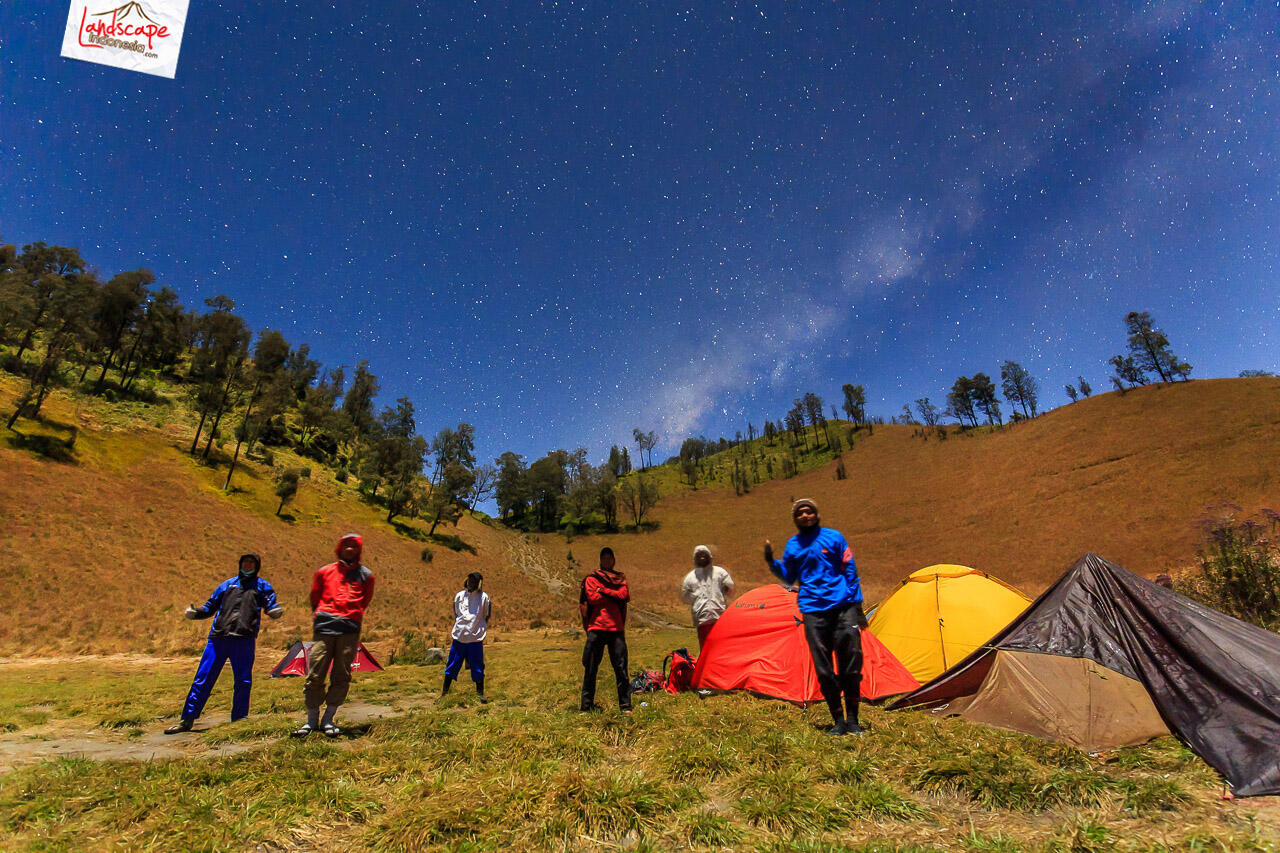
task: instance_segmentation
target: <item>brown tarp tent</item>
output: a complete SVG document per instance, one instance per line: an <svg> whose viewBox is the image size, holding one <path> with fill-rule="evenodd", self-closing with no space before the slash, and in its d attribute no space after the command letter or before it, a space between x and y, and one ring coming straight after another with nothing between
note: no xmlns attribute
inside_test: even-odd
<svg viewBox="0 0 1280 853"><path fill-rule="evenodd" d="M1143 579L1095 555L1086 554L1020 616L984 646L934 680L894 703L893 708L922 707L1095 750L1141 742L1170 731L1225 777L1237 796L1280 794L1280 636L1248 624Z"/></svg>

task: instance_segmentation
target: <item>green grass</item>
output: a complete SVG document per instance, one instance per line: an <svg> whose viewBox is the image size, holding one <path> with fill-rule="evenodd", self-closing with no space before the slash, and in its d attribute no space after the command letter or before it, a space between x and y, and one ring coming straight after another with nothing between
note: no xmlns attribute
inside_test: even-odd
<svg viewBox="0 0 1280 853"><path fill-rule="evenodd" d="M608 709L592 716L576 713L580 652L559 635L534 635L489 648L488 705L479 704L465 679L445 701L438 701L440 666L394 666L379 674L357 674L350 701L399 708L404 714L351 727L345 739L294 741L285 736L299 718L301 679L267 679L260 665L251 718L210 728L183 742L185 757L147 762L45 761L0 774L0 849L287 849L471 850L556 849L847 851L1004 850L1272 850L1264 825L1250 822L1248 801L1223 808L1216 777L1170 739L1097 757L1026 737L922 714L865 710L872 731L861 738L832 740L822 733L824 712L748 697L645 694L629 719L612 707L610 678L602 674L598 695ZM55 737L74 731L122 743L155 736L180 704L197 661L180 662L72 662L61 666L8 668L0 685L0 720L11 726L4 739ZM631 632L632 665L654 666L667 650L689 643L688 631ZM208 713L226 714L230 694L229 671L209 702ZM230 744L246 747L236 754L206 754Z"/></svg>

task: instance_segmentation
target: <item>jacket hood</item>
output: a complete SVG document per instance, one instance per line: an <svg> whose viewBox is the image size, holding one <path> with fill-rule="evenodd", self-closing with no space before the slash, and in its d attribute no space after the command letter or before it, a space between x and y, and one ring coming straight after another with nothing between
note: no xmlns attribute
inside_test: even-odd
<svg viewBox="0 0 1280 853"><path fill-rule="evenodd" d="M348 533L340 538L335 548L335 554L341 562L341 551L344 545L352 541L357 546L357 554L354 563L359 564L362 556L363 546L363 536L353 533Z"/></svg>
<svg viewBox="0 0 1280 853"><path fill-rule="evenodd" d="M246 558L251 559L254 563L254 572L256 573L260 572L262 563L261 556L256 553L249 552L241 555L237 562L237 567L238 571L241 564Z"/></svg>
<svg viewBox="0 0 1280 853"><path fill-rule="evenodd" d="M700 553L705 553L708 557L710 561L714 562L712 553L709 547L704 545L699 545L695 547L692 557L694 565L697 566L697 559Z"/></svg>
<svg viewBox="0 0 1280 853"><path fill-rule="evenodd" d="M593 574L599 579L612 586L616 586L625 581L625 575L616 569L606 570L602 568L598 568Z"/></svg>

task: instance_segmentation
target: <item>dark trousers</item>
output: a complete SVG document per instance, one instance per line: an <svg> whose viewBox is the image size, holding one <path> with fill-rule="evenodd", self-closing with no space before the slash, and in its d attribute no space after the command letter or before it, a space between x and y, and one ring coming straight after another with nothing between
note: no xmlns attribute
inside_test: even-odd
<svg viewBox="0 0 1280 853"><path fill-rule="evenodd" d="M222 637L209 639L201 659L182 714L183 719L194 720L200 716L224 666L230 660L234 681L231 720L237 720L248 716L252 683L252 670L255 657L256 638Z"/></svg>
<svg viewBox="0 0 1280 853"><path fill-rule="evenodd" d="M607 649L617 683L619 705L622 710L631 710L630 683L628 673L627 647L624 633L619 631L588 630L583 655L584 676L581 694L581 708L586 711L593 707L599 666Z"/></svg>
<svg viewBox="0 0 1280 853"><path fill-rule="evenodd" d="M834 719L838 721L846 716L841 708L841 694L843 694L849 720L857 721L863 655L860 640L860 630L867 623L859 602L841 607L803 614L805 634L822 694ZM835 670L832 665L834 653Z"/></svg>
<svg viewBox="0 0 1280 853"><path fill-rule="evenodd" d="M472 679L477 682L483 681L484 675L484 663L483 642L464 643L457 640L452 640L444 672L445 679L453 680L457 678L465 662L471 673Z"/></svg>

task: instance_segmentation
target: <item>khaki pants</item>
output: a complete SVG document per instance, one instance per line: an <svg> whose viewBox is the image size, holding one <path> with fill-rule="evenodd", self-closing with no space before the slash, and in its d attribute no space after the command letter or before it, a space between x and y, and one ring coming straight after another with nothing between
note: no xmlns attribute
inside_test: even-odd
<svg viewBox="0 0 1280 853"><path fill-rule="evenodd" d="M359 645L359 632L339 635L315 635L309 656L309 665L304 690L305 705L309 709L318 709L322 703L331 706L337 706L343 703L347 695L351 678L351 670ZM325 675L330 674L329 685L326 692ZM332 662L332 673L328 672Z"/></svg>

